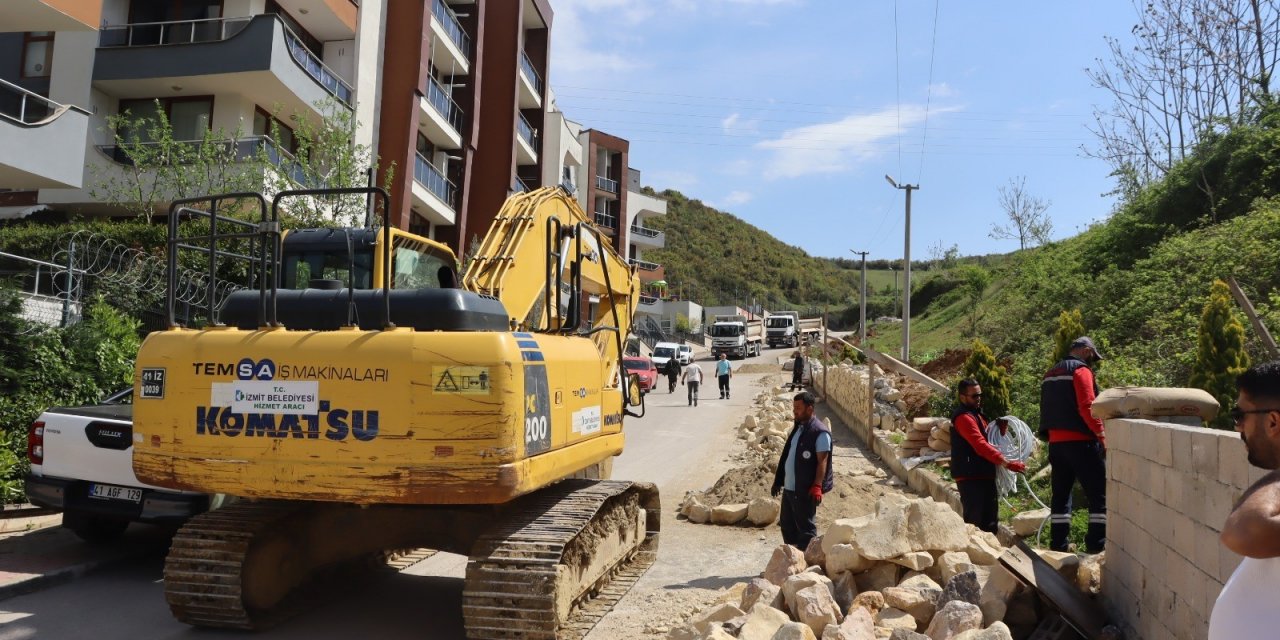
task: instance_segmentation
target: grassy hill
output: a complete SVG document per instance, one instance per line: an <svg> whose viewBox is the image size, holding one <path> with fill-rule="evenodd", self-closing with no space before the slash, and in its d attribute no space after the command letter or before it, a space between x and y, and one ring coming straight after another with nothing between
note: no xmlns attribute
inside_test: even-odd
<svg viewBox="0 0 1280 640"><path fill-rule="evenodd" d="M754 301L768 309L812 309L830 307L834 316L833 323L843 326L856 321L860 270L853 262L811 256L802 248L789 245L729 213L722 212L672 189L657 193L646 188L645 192L668 201L667 215L651 218L646 224L666 232L666 249L646 251L645 258L664 265L670 292L707 305L747 305ZM894 273L886 269L868 269L869 316L892 313Z"/></svg>

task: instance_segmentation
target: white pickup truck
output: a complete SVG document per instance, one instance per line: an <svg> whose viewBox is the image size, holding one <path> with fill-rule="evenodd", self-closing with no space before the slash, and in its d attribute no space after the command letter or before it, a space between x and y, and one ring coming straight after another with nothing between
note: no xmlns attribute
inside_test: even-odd
<svg viewBox="0 0 1280 640"><path fill-rule="evenodd" d="M132 464L133 431L132 426L132 388L107 397L100 405L47 409L29 428L27 454L32 467L25 481L25 493L32 504L64 511L63 525L87 542L106 542L121 535L131 522L178 523L211 508L211 497L205 494L173 491L143 484L134 475Z"/></svg>

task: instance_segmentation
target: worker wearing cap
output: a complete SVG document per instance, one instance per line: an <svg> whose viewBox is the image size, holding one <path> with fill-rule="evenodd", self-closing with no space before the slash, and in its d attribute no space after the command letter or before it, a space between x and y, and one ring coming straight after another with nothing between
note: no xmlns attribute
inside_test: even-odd
<svg viewBox="0 0 1280 640"><path fill-rule="evenodd" d="M1088 502L1089 520L1085 543L1087 553L1099 553L1104 549L1106 533L1105 437L1101 420L1093 417L1089 409L1099 392L1090 364L1103 359L1091 338L1082 336L1071 342L1069 356L1056 364L1046 373L1042 382L1040 408L1040 427L1042 436L1047 433L1049 463L1052 467L1051 482L1052 490L1050 524L1051 550L1067 551L1071 516L1071 495L1074 484L1078 479Z"/></svg>

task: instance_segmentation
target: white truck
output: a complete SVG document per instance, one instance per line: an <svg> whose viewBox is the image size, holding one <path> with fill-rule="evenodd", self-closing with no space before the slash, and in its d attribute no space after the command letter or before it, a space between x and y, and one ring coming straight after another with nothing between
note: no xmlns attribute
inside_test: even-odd
<svg viewBox="0 0 1280 640"><path fill-rule="evenodd" d="M722 353L743 358L761 353L764 333L762 320L750 320L744 315L731 315L727 316L717 316L711 327L712 354L716 359Z"/></svg>
<svg viewBox="0 0 1280 640"><path fill-rule="evenodd" d="M137 479L133 471L132 388L107 397L100 405L51 408L42 413L29 427L27 454L32 467L24 482L27 498L32 504L63 511L63 525L85 541L95 543L109 541L121 535L132 521L175 525L214 506L216 498L205 494L174 491L146 485Z"/></svg>
<svg viewBox="0 0 1280 640"><path fill-rule="evenodd" d="M784 346L793 348L802 345L813 344L820 340L823 327L823 320L822 316L811 318L801 318L798 311L783 311L768 315L766 322L766 336L767 342L770 347Z"/></svg>

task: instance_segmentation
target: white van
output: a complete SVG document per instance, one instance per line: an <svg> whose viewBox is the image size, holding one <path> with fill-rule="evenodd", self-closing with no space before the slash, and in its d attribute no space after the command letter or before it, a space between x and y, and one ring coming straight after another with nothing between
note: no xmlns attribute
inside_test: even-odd
<svg viewBox="0 0 1280 640"><path fill-rule="evenodd" d="M651 358L655 366L659 371L663 370L669 360L675 358L679 362L678 352L679 346L677 343L669 342L658 342L654 346Z"/></svg>

